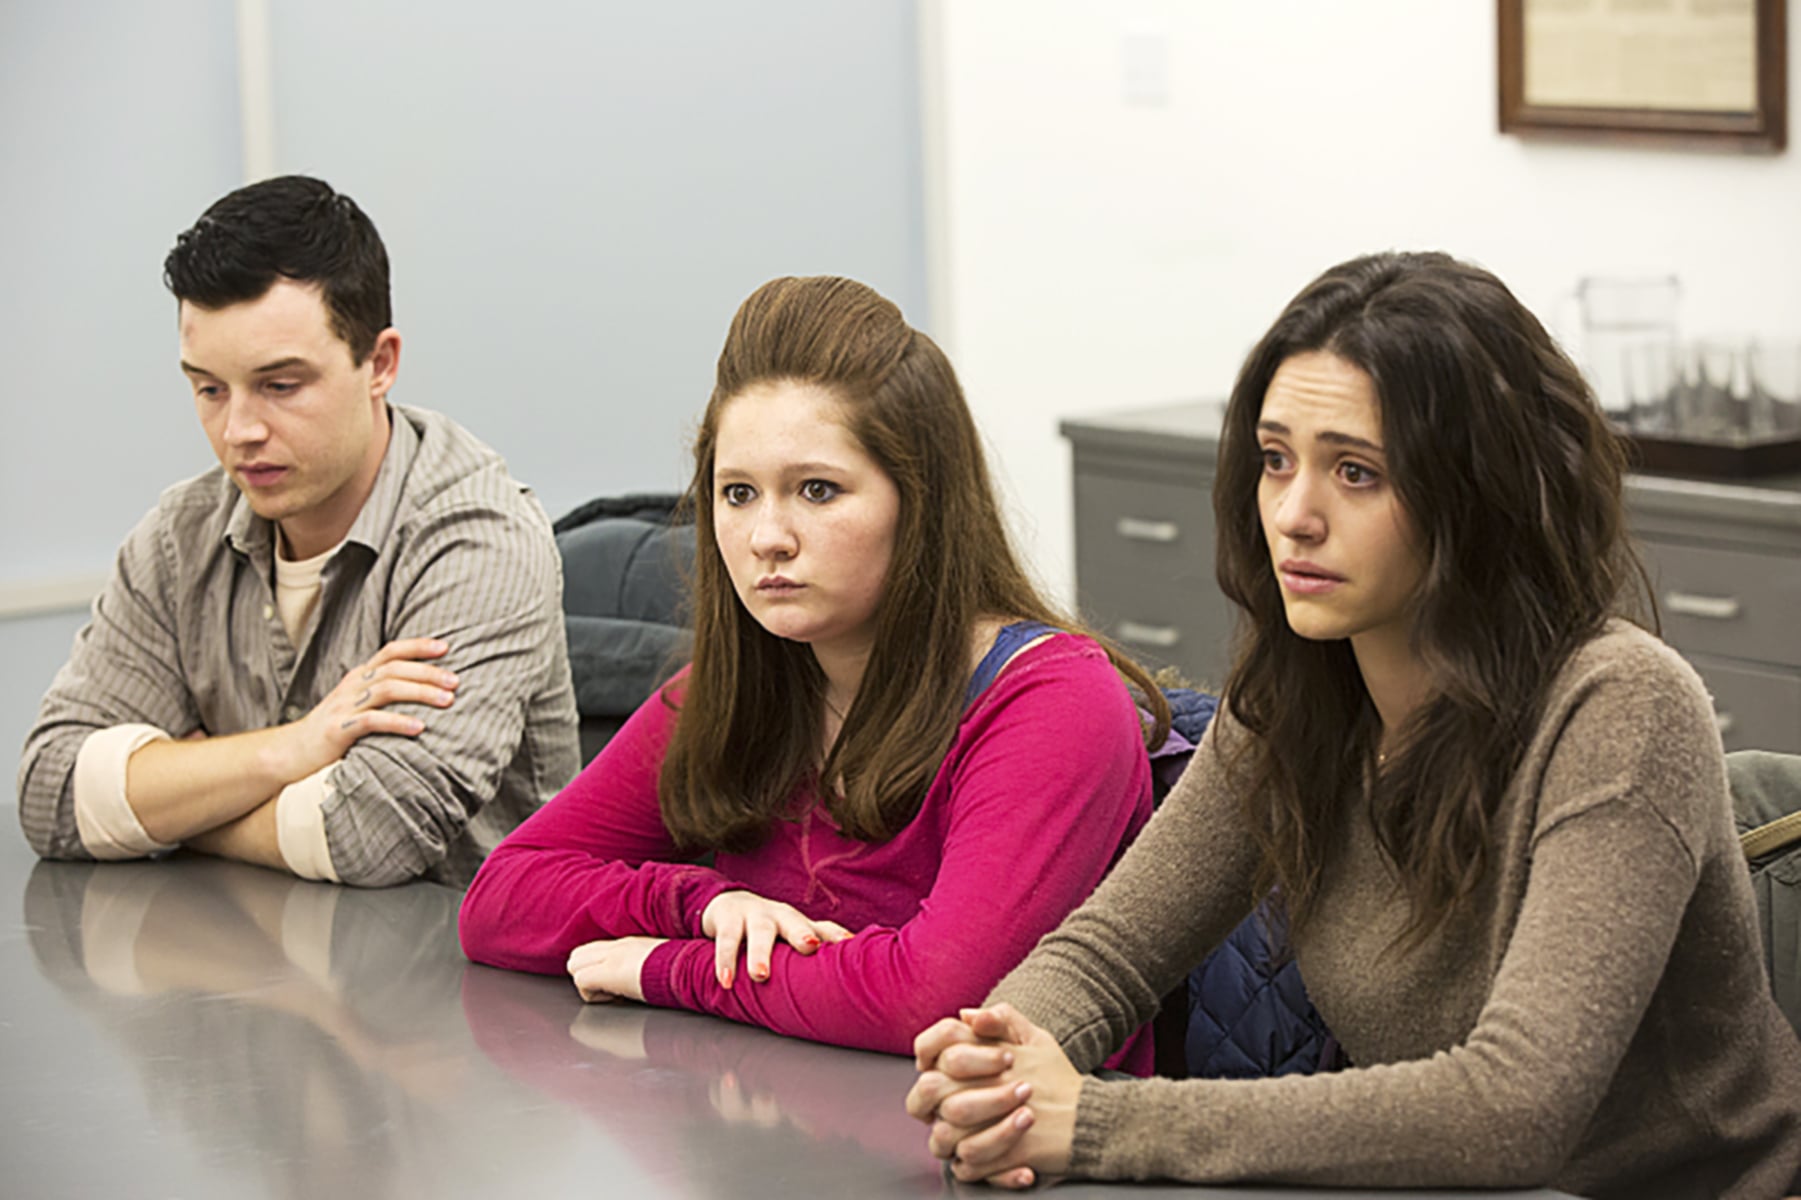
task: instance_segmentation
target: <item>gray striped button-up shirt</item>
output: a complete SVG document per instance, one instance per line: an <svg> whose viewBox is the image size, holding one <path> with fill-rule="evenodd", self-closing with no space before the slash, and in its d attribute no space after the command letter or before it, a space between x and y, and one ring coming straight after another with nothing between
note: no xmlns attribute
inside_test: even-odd
<svg viewBox="0 0 1801 1200"><path fill-rule="evenodd" d="M495 452L440 414L393 405L391 440L370 497L323 575L320 600L295 645L282 627L273 587L275 528L252 512L222 468L173 487L130 534L68 662L56 676L27 740L19 775L20 819L32 847L45 858L88 858L74 816L73 773L82 742L97 729L141 722L180 736L197 729L216 736L267 727L303 717L356 665L396 638L437 637L450 647L438 664L455 671L461 682L451 708L393 705L426 721L418 738L373 733L357 741L334 770L322 817L333 867L343 882L379 886L423 876L462 886L495 843L572 778L579 767L577 723L562 616L560 559L544 511Z"/></svg>

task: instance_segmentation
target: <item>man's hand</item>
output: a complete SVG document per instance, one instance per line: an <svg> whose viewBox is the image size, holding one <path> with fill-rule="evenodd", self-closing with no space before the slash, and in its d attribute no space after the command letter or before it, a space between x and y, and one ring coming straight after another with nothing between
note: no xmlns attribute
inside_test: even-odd
<svg viewBox="0 0 1801 1200"><path fill-rule="evenodd" d="M732 890L717 895L702 912L702 934L715 940L716 977L723 988L732 988L741 945L744 951L747 976L760 983L768 978L773 947L778 936L801 954L811 955L824 943L850 939L852 932L833 921L813 921L791 906L764 898L746 890Z"/></svg>
<svg viewBox="0 0 1801 1200"><path fill-rule="evenodd" d="M425 723L410 715L387 711L389 705L412 702L446 709L452 704L459 681L454 673L422 661L442 657L450 647L442 640L429 638L411 638L388 642L372 657L355 667L303 718L280 728L278 773L293 783L341 759L356 741L375 732L417 737Z"/></svg>
<svg viewBox="0 0 1801 1200"><path fill-rule="evenodd" d="M956 1022L941 1021L916 1038L916 1059L923 1071L905 1101L909 1114L933 1126L927 1143L933 1155L950 1161L953 1175L963 1181L984 1180L999 1187L1020 1188L1067 1172L1082 1080L1052 1036L1004 1003L991 1009L965 1010ZM967 1034L951 1028L962 1024Z"/></svg>
<svg viewBox="0 0 1801 1200"><path fill-rule="evenodd" d="M669 939L642 936L593 941L577 947L569 956L566 967L583 999L594 1004L622 998L642 1002L641 971L650 953Z"/></svg>
<svg viewBox="0 0 1801 1200"><path fill-rule="evenodd" d="M282 865L272 812L262 812L283 789L342 759L359 738L378 731L416 736L424 726L417 718L385 710L391 704L413 702L448 708L458 686L455 674L420 660L441 657L449 648L442 640L420 638L393 641L354 669L305 717L290 724L224 736L207 736L198 730L177 741L153 741L134 752L126 762L126 799L148 836L164 844L191 843L210 852L267 865ZM230 826L229 830L206 845L195 840Z"/></svg>

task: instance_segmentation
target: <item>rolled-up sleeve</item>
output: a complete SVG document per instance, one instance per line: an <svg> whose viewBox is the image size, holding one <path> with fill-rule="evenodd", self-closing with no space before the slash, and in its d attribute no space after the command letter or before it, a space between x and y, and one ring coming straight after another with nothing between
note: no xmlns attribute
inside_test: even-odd
<svg viewBox="0 0 1801 1200"><path fill-rule="evenodd" d="M197 706L181 671L170 586L170 563L160 510L154 510L139 523L120 548L112 574L93 607L90 621L77 635L70 658L55 677L25 743L18 776L19 817L28 842L41 858L94 859L76 812L77 763L91 734L131 724L178 735L198 727ZM140 845L116 822L89 822L101 854L109 858L161 848L146 838ZM122 768L124 756L89 755L89 764L97 770L115 758ZM122 733L121 744L133 739Z"/></svg>

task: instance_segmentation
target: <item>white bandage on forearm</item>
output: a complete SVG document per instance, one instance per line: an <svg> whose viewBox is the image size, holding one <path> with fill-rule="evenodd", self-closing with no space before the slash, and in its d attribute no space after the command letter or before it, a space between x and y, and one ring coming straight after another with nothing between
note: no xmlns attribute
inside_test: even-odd
<svg viewBox="0 0 1801 1200"><path fill-rule="evenodd" d="M333 763L283 789L276 799L276 822L279 851L289 870L303 878L339 882L339 877L333 866L323 823L323 805L332 794L331 775L337 764Z"/></svg>
<svg viewBox="0 0 1801 1200"><path fill-rule="evenodd" d="M97 860L115 860L135 858L174 848L149 837L127 799L127 763L132 754L153 740L169 740L169 734L153 726L142 724L124 724L95 731L86 738L77 754L73 782L73 804L78 833L85 849Z"/></svg>

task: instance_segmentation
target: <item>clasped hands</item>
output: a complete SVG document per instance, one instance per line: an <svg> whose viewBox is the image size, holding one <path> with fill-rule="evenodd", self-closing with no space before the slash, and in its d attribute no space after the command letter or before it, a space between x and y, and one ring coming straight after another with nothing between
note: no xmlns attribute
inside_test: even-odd
<svg viewBox="0 0 1801 1200"><path fill-rule="evenodd" d="M1067 1172L1082 1079L1053 1037L1005 1003L988 1009L967 1009L928 1028L915 1039L915 1060L921 1074L905 1100L909 1114L931 1126L928 1144L934 1156L948 1160L955 1178L1019 1190ZM741 889L718 894L702 912L702 933L715 942L715 975L723 989L733 987L741 950L747 975L756 983L769 979L774 944L780 939L802 955L815 954L823 944L850 938L851 932L835 922L812 920L792 907ZM630 936L584 943L572 952L566 966L583 1000L643 999L641 972L651 953L669 938Z"/></svg>
<svg viewBox="0 0 1801 1200"><path fill-rule="evenodd" d="M954 1176L961 1181L980 1181L1015 1190L1052 1180L1068 1171L1082 1079L1053 1037L1004 1002L991 1008L962 1010L959 1016L939 1021L915 1038L915 1062L921 1073L905 1100L909 1114L931 1126L928 1146L935 1156L947 1160Z"/></svg>
<svg viewBox="0 0 1801 1200"><path fill-rule="evenodd" d="M731 989L736 979L741 949L745 962L745 974L757 983L769 979L774 945L780 939L802 955L813 955L823 944L851 938L851 931L836 922L810 919L793 907L743 890L730 890L715 896L702 911L702 933L715 943L715 975L722 988ZM619 998L643 1001L641 970L652 951L669 939L649 936L633 936L593 941L577 947L568 958L567 968L584 1001L603 1002Z"/></svg>

